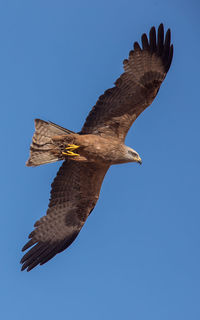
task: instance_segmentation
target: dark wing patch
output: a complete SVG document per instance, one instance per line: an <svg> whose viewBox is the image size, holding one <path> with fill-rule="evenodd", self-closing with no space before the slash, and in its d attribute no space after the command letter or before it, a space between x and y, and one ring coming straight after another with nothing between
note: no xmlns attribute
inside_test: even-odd
<svg viewBox="0 0 200 320"><path fill-rule="evenodd" d="M51 196L48 209L47 214L34 224L35 229L29 235L30 240L27 243L23 248L22 251L32 248L21 258L22 270L27 269L29 271L39 264L41 265L45 263L57 254L65 249L74 241L81 229L90 213L96 204L98 199L101 186L104 177L109 167L105 167L99 166L94 163L90 163L74 161L69 162L65 161L60 168L54 181L52 184Z"/></svg>
<svg viewBox="0 0 200 320"><path fill-rule="evenodd" d="M124 60L124 72L116 82L114 87L105 91L103 95L99 97L98 101L89 114L82 129L81 134L97 134L103 136L110 136L124 140L130 127L135 120L153 101L170 67L173 54L173 45L171 45L171 39L170 30L167 31L164 39L164 32L163 23L158 27L157 38L155 27L152 27L149 34L149 41L146 34L142 34L142 49L136 41L134 44L134 50L131 50L129 54L129 58Z"/></svg>

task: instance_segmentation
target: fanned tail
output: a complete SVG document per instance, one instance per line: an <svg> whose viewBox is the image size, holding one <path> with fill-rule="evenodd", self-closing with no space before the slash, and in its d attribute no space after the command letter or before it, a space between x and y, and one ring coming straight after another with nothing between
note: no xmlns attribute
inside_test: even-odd
<svg viewBox="0 0 200 320"><path fill-rule="evenodd" d="M55 162L61 159L57 148L53 142L52 137L58 135L67 135L73 133L73 132L57 125L51 122L47 122L39 119L35 119L35 130L30 148L30 156L27 162L26 161L26 166L37 166L48 163Z"/></svg>

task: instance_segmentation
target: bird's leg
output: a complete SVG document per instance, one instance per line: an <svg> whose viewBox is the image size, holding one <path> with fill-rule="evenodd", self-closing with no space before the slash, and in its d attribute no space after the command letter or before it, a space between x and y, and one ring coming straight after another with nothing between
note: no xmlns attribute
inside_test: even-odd
<svg viewBox="0 0 200 320"><path fill-rule="evenodd" d="M78 146L74 144L68 144L68 147L64 148L67 150L72 150L72 151L80 147L81 146Z"/></svg>
<svg viewBox="0 0 200 320"><path fill-rule="evenodd" d="M66 152L62 152L63 155L72 156L79 156L79 154L72 152L76 149L80 147L74 144L67 144L69 145L65 148Z"/></svg>
<svg viewBox="0 0 200 320"><path fill-rule="evenodd" d="M72 156L78 156L80 155L71 151L66 151L68 152L62 152L63 155Z"/></svg>

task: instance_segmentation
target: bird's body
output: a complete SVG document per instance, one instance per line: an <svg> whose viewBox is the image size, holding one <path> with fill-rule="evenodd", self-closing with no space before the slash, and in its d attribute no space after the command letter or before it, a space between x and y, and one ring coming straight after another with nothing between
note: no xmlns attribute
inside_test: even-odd
<svg viewBox="0 0 200 320"><path fill-rule="evenodd" d="M56 135L51 137L51 143L49 143L49 153L56 157L56 161L59 160L65 160L66 156L70 156L70 161L76 161L95 162L101 165L110 165L123 163L130 162L140 162L141 160L138 154L132 149L126 146L116 138L102 137L98 135L90 134L86 135L82 135L75 133L69 133L71 134L60 135ZM36 123L39 122L43 126L47 125L51 127L54 124L37 119L36 118ZM38 165L30 158L28 162L27 161L27 166L33 166ZM136 158L134 160L131 156L131 153L135 153ZM46 161L48 162L48 156ZM41 162L38 164L42 164ZM37 129L37 123L36 126Z"/></svg>
<svg viewBox="0 0 200 320"><path fill-rule="evenodd" d="M74 241L97 202L104 176L111 165L132 162L141 163L141 159L137 152L124 144L125 138L129 129L138 116L152 103L170 67L173 54L173 47L170 42L170 30L164 35L164 29L162 24L158 27L157 39L155 28L151 28L148 39L145 33L142 37L142 50L137 42L134 43L134 50L129 51L129 59L124 60L124 72L115 83L115 87L109 89L100 97L88 116L80 132L76 133L52 123L37 119L35 121L35 131L30 149L30 157L26 166L35 166L60 160L64 160L52 185L49 207L45 216L35 223L35 228L29 236L29 240L22 250L30 249L21 260L23 270L27 268L28 272L37 265L45 263L58 253L64 250Z"/></svg>

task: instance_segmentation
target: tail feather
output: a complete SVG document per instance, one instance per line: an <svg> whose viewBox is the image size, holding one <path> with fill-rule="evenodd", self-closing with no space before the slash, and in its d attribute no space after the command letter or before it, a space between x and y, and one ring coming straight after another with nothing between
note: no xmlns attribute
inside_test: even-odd
<svg viewBox="0 0 200 320"><path fill-rule="evenodd" d="M59 130L60 131L58 132L63 134L63 132L67 133L68 134L76 133L72 131L56 124L50 121L47 123L51 125Z"/></svg>
<svg viewBox="0 0 200 320"><path fill-rule="evenodd" d="M26 161L26 166L37 166L43 164L54 162L61 160L61 159L58 152L56 154L55 146L52 140L52 137L58 135L66 135L73 133L73 132L57 125L51 122L47 122L39 119L35 119L35 130L30 148L30 156L27 162Z"/></svg>

